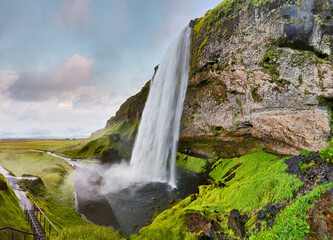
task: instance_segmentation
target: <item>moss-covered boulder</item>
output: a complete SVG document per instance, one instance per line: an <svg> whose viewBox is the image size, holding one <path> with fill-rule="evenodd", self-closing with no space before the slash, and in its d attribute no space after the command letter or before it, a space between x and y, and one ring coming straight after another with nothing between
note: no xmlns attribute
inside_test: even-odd
<svg viewBox="0 0 333 240"><path fill-rule="evenodd" d="M34 196L44 196L47 192L46 188L41 178L39 177L35 178L37 179L23 179L18 181L18 183L23 190L27 191L27 190L31 192Z"/></svg>

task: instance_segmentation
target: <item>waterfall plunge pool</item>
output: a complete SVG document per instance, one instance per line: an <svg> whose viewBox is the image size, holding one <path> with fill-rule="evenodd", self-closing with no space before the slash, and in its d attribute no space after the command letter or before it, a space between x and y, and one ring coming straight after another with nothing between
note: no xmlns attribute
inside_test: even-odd
<svg viewBox="0 0 333 240"><path fill-rule="evenodd" d="M189 195L198 192L198 186L203 184L203 179L199 175L181 169L177 169L177 176L178 188L171 188L168 183L157 182L153 182L141 185L133 185L117 192L107 193L100 190L104 183L103 174L113 165L108 165L96 163L88 163L78 160L76 161L48 152L52 156L60 158L68 162L75 170L75 186L76 206L77 212L91 222L98 225L110 226L117 230L121 230L124 237L128 237L131 233L138 233L140 229L150 223L154 214L159 213L171 207L174 203L183 199Z"/></svg>

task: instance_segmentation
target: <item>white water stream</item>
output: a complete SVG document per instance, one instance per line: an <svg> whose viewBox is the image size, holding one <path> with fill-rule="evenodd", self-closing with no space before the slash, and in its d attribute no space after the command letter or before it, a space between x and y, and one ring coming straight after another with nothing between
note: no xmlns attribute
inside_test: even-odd
<svg viewBox="0 0 333 240"><path fill-rule="evenodd" d="M30 177L17 177L12 175L4 168L0 165L0 173L6 178L8 185L12 188L18 199L20 205L23 210L28 210L32 209L32 205L30 201L27 196L25 191L21 189L17 183L19 180L26 179L33 180L37 178L32 176Z"/></svg>
<svg viewBox="0 0 333 240"><path fill-rule="evenodd" d="M168 49L152 81L149 93L143 113L134 147L130 164L124 163L113 165L107 172L105 177L106 183L104 190L113 192L128 187L132 185L143 184L151 182L168 182L172 187L176 187L176 167L175 160L180 123L187 86L189 71L190 38L191 34L191 28L187 27L172 43Z"/></svg>

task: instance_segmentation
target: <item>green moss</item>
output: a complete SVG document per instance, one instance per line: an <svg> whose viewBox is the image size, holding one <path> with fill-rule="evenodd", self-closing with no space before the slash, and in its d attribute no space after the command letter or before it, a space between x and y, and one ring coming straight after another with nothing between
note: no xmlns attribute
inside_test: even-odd
<svg viewBox="0 0 333 240"><path fill-rule="evenodd" d="M251 90L251 94L253 99L256 101L260 102L262 101L262 97L261 96L258 92L258 91L260 87L261 86L257 86Z"/></svg>
<svg viewBox="0 0 333 240"><path fill-rule="evenodd" d="M28 222L25 219L25 215L19 204L19 201L16 196L14 192L7 184L5 177L0 173L0 228L5 227L12 227L20 230L25 231L31 232ZM10 239L5 236L6 232L0 232L0 239Z"/></svg>
<svg viewBox="0 0 333 240"><path fill-rule="evenodd" d="M284 160L279 160L276 156L262 152L258 152L238 158L220 160L213 165L213 169L210 175L213 179L217 181L209 185L199 187L199 195L188 197L170 209L163 212L154 220L152 224L140 230L139 235L133 235L131 239L167 239L172 236L176 239L197 239L199 233L190 233L186 227L185 214L191 212L199 213L206 218L211 218L220 224L223 232L228 233L231 238L234 234L228 229L227 222L227 217L232 209L239 209L242 214L247 214L251 211L279 201L293 198L293 192L301 186L302 182L295 177L289 175L284 171L288 166L284 164ZM226 182L224 176L239 163L243 164L233 171L236 173L234 178ZM223 188L219 181L224 182L226 186Z"/></svg>
<svg viewBox="0 0 333 240"><path fill-rule="evenodd" d="M298 50L297 53L294 53L290 55L288 57L290 56L291 62L294 66L296 66L301 69L305 67L305 65L310 64L314 64L314 59L315 55L314 53L310 51Z"/></svg>
<svg viewBox="0 0 333 240"><path fill-rule="evenodd" d="M333 187L333 183L329 183L315 188L312 192L298 199L292 204L288 206L278 215L276 219L273 227L271 230L260 233L257 237L253 236L249 239L253 240L256 239L260 240L269 239L288 239L293 240L306 239L306 234L309 234L310 227L307 221L307 213L310 208L315 201L329 188Z"/></svg>
<svg viewBox="0 0 333 240"><path fill-rule="evenodd" d="M112 240L119 240L123 239L124 240L124 238L122 238L120 233L116 232L109 228L102 226L98 226L90 224L85 224L87 225L83 225L72 227L66 228L61 231L59 237L53 238L56 240L103 240L107 239Z"/></svg>
<svg viewBox="0 0 333 240"><path fill-rule="evenodd" d="M314 15L314 16L315 23L316 21L319 25L323 25L324 24L324 20L319 16L318 15Z"/></svg>
<svg viewBox="0 0 333 240"><path fill-rule="evenodd" d="M31 180L29 179L23 179L18 181L18 183L22 189L26 191L30 191L33 195L40 196L45 196L47 192L46 188L41 178L39 177L36 179Z"/></svg>
<svg viewBox="0 0 333 240"><path fill-rule="evenodd" d="M106 151L112 149L118 153L119 157L125 159L130 157L132 145L133 140L139 125L139 119L136 119L132 122L128 122L124 121L110 125L109 127L101 137L92 140L82 146L64 148L56 151L56 153L67 157L81 159L91 159L96 158L100 159Z"/></svg>
<svg viewBox="0 0 333 240"><path fill-rule="evenodd" d="M179 167L189 170L196 173L203 173L206 171L207 165L209 162L209 160L205 159L197 158L186 155L181 153L177 153L177 160L176 162Z"/></svg>
<svg viewBox="0 0 333 240"><path fill-rule="evenodd" d="M304 156L305 157L309 157L310 153L310 151L303 149L300 150L300 155Z"/></svg>
<svg viewBox="0 0 333 240"><path fill-rule="evenodd" d="M298 88L302 85L304 81L303 82L303 78L302 75L299 75L298 79L299 85L296 87Z"/></svg>
<svg viewBox="0 0 333 240"><path fill-rule="evenodd" d="M316 162L312 161L308 164L306 164L301 162L299 163L299 167L301 171L306 172L307 170L308 169L315 165L315 163Z"/></svg>
<svg viewBox="0 0 333 240"><path fill-rule="evenodd" d="M324 160L329 163L332 163L333 165L333 147L326 147L328 148L321 149L319 152L320 157Z"/></svg>
<svg viewBox="0 0 333 240"><path fill-rule="evenodd" d="M279 49L277 49L277 47L273 45L269 45L266 50L265 55L264 53L263 59L260 65L261 65L262 69L263 67L262 71L268 74L272 77L273 80L277 80L280 76L280 74L277 68L278 68L279 64L278 61L280 57L283 52L283 50Z"/></svg>

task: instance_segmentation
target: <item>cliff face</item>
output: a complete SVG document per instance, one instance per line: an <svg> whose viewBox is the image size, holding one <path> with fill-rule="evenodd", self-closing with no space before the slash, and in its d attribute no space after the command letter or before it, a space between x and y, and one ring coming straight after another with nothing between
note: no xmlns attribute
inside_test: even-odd
<svg viewBox="0 0 333 240"><path fill-rule="evenodd" d="M122 104L114 117L112 117L108 120L105 128L109 128L111 126L115 123L125 121L130 123L134 123L136 120L140 120L145 104L149 92L150 84L151 81L148 81L144 87L143 87L139 93L129 98Z"/></svg>
<svg viewBox="0 0 333 240"><path fill-rule="evenodd" d="M230 143L240 141L247 135L264 140L264 144L269 145L278 150L294 153L300 148L311 150L318 150L326 146L330 134L333 97L333 69L332 65L333 33L333 1L312 0L294 1L231 1L225 0L216 8L206 13L205 17L190 22L193 28L191 70L187 94L184 106L181 132L180 136L182 140L200 136L211 136Z"/></svg>

